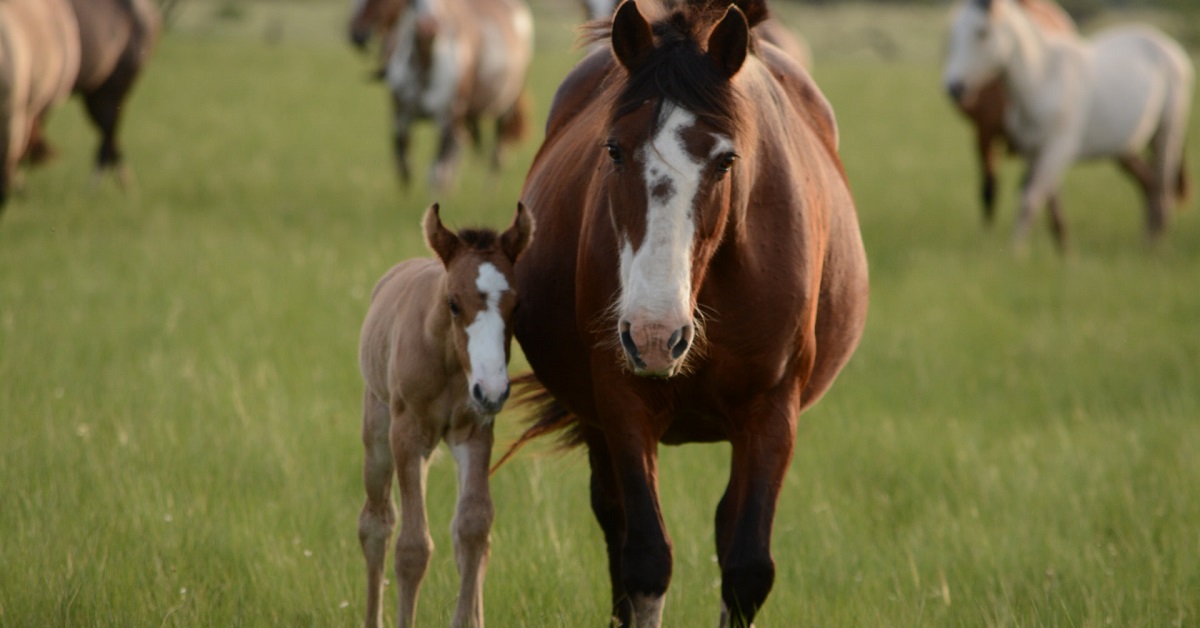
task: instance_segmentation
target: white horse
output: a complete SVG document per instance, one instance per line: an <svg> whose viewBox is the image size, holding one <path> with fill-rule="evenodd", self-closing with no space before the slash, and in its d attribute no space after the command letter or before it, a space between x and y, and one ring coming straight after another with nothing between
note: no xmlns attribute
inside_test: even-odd
<svg viewBox="0 0 1200 628"><path fill-rule="evenodd" d="M1029 163L1014 240L1019 249L1024 245L1033 216L1049 203L1052 229L1060 250L1066 246L1065 229L1057 195L1066 169L1076 160L1112 157L1140 183L1146 198L1146 226L1148 240L1158 239L1166 223L1168 210L1185 201L1187 186L1183 155L1195 72L1185 51L1165 34L1146 26L1124 26L1106 30L1086 40L1070 35L1044 35L1014 0L969 0L957 8L950 29L943 83L954 99L968 104L983 85L999 75L1012 98L1004 119L1010 139Z"/></svg>

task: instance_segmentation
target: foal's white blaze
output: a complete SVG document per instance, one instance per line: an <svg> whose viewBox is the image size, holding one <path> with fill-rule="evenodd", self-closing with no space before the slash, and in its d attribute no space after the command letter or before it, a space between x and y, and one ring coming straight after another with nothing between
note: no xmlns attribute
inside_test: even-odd
<svg viewBox="0 0 1200 628"><path fill-rule="evenodd" d="M476 287L486 299L487 309L478 313L467 328L469 361L468 394L473 396L474 387L478 385L482 391L484 400L493 403L499 403L508 387L507 363L504 345L505 333L505 324L498 307L503 292L510 288L507 279L493 264L485 262L479 266L476 282Z"/></svg>
<svg viewBox="0 0 1200 628"><path fill-rule="evenodd" d="M699 186L702 164L687 153L681 133L695 122L695 115L685 110L674 106L652 141L642 149L648 203L645 237L636 251L627 234L622 234L620 269L622 292L620 300L620 320L637 324L644 321L683 325L691 319L691 256L695 226L693 219L693 202Z"/></svg>

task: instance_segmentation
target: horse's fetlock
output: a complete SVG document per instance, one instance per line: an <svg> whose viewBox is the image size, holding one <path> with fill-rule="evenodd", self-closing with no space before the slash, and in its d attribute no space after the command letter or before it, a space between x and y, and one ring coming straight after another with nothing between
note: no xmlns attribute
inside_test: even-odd
<svg viewBox="0 0 1200 628"><path fill-rule="evenodd" d="M775 580L775 564L769 555L746 556L740 559L730 559L723 570L722 577L722 597L732 613L752 617L768 596Z"/></svg>

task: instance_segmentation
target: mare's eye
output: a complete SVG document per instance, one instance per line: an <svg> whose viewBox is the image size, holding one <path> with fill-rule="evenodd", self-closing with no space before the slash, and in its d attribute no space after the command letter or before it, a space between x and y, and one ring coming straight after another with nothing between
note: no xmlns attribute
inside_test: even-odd
<svg viewBox="0 0 1200 628"><path fill-rule="evenodd" d="M623 163L623 155L621 150L615 141L610 140L610 141L606 143L605 148L611 161L615 164L619 165Z"/></svg>
<svg viewBox="0 0 1200 628"><path fill-rule="evenodd" d="M729 152L721 156L717 163L717 170L721 173L728 173L732 168L738 158L737 153Z"/></svg>
<svg viewBox="0 0 1200 628"><path fill-rule="evenodd" d="M458 304L456 300L452 299L448 302L449 311L453 317L458 317L460 314L460 309Z"/></svg>

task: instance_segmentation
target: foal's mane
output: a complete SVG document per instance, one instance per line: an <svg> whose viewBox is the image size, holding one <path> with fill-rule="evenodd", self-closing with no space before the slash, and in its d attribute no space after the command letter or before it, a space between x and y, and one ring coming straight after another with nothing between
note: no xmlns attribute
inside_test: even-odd
<svg viewBox="0 0 1200 628"><path fill-rule="evenodd" d="M708 36L730 6L729 0L686 0L657 2L642 0L637 6L650 23L654 39L654 49L640 66L629 71L616 99L612 115L614 120L630 113L648 101L655 101L659 113L665 101L684 107L706 122L725 128L738 129L743 100L731 82L721 75L720 70L706 55ZM587 45L607 41L613 32L611 20L591 22L583 27L582 44ZM736 0L734 4L742 11L751 28L768 17L765 0ZM756 38L751 30L750 44L751 52L756 49ZM663 117L655 116L656 123Z"/></svg>

